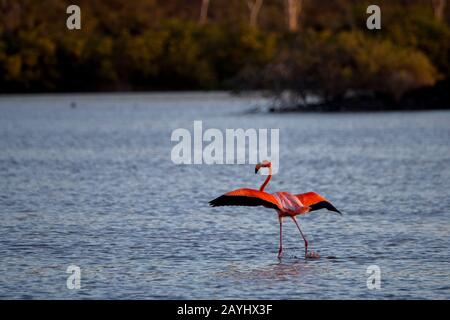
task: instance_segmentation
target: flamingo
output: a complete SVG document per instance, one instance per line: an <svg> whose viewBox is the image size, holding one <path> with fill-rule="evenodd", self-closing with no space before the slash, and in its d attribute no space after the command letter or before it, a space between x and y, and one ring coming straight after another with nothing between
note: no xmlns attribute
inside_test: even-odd
<svg viewBox="0 0 450 320"><path fill-rule="evenodd" d="M265 160L255 166L255 174L257 174L261 168L268 168L269 173L259 190L243 188L228 192L209 202L212 207L223 206L261 206L268 208L275 209L278 214L280 233L278 259L281 259L283 250L282 245L282 232L283 218L287 217L292 219L295 223L304 241L305 251L305 258L320 258L319 254L312 252L308 253L308 242L297 221L296 216L301 215L305 215L309 212L321 209L327 209L341 214L341 212L332 205L329 201L319 194L314 192L310 192L294 195L288 192L282 192L268 193L264 191L272 177L272 165L270 161Z"/></svg>

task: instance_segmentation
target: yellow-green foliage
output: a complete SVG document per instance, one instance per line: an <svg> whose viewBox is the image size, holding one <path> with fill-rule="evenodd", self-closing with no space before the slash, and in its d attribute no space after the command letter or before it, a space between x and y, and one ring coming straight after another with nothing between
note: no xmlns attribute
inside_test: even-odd
<svg viewBox="0 0 450 320"><path fill-rule="evenodd" d="M258 28L248 27L248 9L245 0L211 1L208 24L202 26L198 25L199 3L176 0L80 0L76 2L82 9L82 30L70 32L65 26L66 8L73 0L5 0L0 3L0 92L25 91L66 91L134 89L203 89L266 88L278 93L290 88L300 98L310 91L326 99L336 99L344 96L350 89L385 93L399 99L407 90L426 85L432 85L439 77L446 78L450 77L450 29L446 23L436 21L433 17L430 1L410 0L408 4L385 0L378 2L382 8L382 30L373 32L365 29L366 8L370 1L337 0L333 1L305 1L300 21L301 27L297 33L286 32L284 1L265 1L260 14Z"/></svg>
<svg viewBox="0 0 450 320"><path fill-rule="evenodd" d="M338 35L338 41L341 52L345 52L351 63L351 69L355 77L351 79L352 74L349 70L348 77L342 77L352 82L349 89L361 89L372 90L389 94L397 100L401 98L406 91L423 86L433 85L438 80L438 74L435 68L425 54L411 47L402 47L394 44L389 40L368 38L359 32L345 32Z"/></svg>

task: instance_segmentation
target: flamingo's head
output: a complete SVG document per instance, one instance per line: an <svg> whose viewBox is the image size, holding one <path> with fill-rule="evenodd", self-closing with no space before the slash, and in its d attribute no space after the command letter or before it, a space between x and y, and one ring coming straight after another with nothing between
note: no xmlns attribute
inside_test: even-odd
<svg viewBox="0 0 450 320"><path fill-rule="evenodd" d="M270 161L266 160L265 160L260 163L258 163L255 167L255 174L261 169L259 168L267 167L271 167L272 165Z"/></svg>

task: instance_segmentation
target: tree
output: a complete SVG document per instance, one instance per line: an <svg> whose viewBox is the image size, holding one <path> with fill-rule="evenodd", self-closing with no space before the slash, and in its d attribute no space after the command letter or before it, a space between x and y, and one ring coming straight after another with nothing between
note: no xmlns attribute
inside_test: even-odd
<svg viewBox="0 0 450 320"><path fill-rule="evenodd" d="M263 4L263 0L248 0L247 3L248 7L250 11L250 18L249 25L252 27L257 27L258 18L261 8Z"/></svg>
<svg viewBox="0 0 450 320"><path fill-rule="evenodd" d="M285 0L286 2L286 8L288 27L289 31L294 32L298 31L298 20L300 13L302 9L303 1L301 0Z"/></svg>
<svg viewBox="0 0 450 320"><path fill-rule="evenodd" d="M435 18L439 21L442 21L446 4L446 0L432 0L432 4Z"/></svg>
<svg viewBox="0 0 450 320"><path fill-rule="evenodd" d="M318 97L325 102L331 102L340 101L350 93L367 93L380 94L388 97L393 101L398 102L406 92L420 87L434 85L439 78L437 71L425 55L421 52L413 48L401 47L387 40L366 37L363 33L355 31L345 31L334 34L327 31L318 32L306 30L301 36L296 36L293 47L281 52L263 71L257 80L264 81L264 85L281 106L306 105L308 94Z"/></svg>
<svg viewBox="0 0 450 320"><path fill-rule="evenodd" d="M201 5L200 15L199 22L200 25L204 25L207 22L209 5L210 4L210 0L202 0Z"/></svg>

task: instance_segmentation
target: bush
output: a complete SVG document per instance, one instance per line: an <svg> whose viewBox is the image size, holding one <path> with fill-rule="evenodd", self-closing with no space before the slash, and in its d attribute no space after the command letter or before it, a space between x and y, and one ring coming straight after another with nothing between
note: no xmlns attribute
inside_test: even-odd
<svg viewBox="0 0 450 320"><path fill-rule="evenodd" d="M280 98L285 90L292 91L288 96L291 100L290 104L300 101L304 103L308 94L316 95L325 101L340 100L350 92L372 92L385 94L398 101L406 91L423 86L433 85L438 78L437 71L425 55L416 49L399 47L388 40L369 38L358 32L341 32L337 33L309 31L294 41L294 46L281 51L272 63L268 64L260 78L265 79L264 86L271 91L276 99Z"/></svg>
<svg viewBox="0 0 450 320"><path fill-rule="evenodd" d="M402 97L405 92L420 87L434 85L439 78L437 71L425 54L416 49L394 45L390 40L374 39L364 37L360 32L342 33L340 37L343 45L352 44L351 46L347 46L348 54L354 56L354 62L356 66L356 77L352 89L358 89L369 90L386 94L398 101Z"/></svg>
<svg viewBox="0 0 450 320"><path fill-rule="evenodd" d="M399 46L413 48L421 51L429 58L440 72L448 78L450 75L450 27L444 22L440 22L432 17L430 12L429 15L423 7L421 11L417 10L409 14L404 14L404 9L402 6L397 14L393 15L388 23L390 23L386 36L394 43Z"/></svg>

